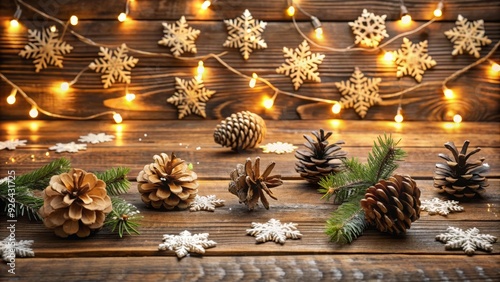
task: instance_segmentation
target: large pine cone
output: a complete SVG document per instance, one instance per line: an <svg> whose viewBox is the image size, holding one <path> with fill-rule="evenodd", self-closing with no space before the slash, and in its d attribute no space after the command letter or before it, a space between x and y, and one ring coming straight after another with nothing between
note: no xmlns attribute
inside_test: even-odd
<svg viewBox="0 0 500 282"><path fill-rule="evenodd" d="M420 218L420 190L417 186L415 181L409 176L394 175L387 180L382 180L367 189L364 199L361 200L361 205L365 212L365 218L367 222L375 226L380 231L395 234L405 233L410 227L412 222Z"/></svg>
<svg viewBox="0 0 500 282"><path fill-rule="evenodd" d="M162 153L153 157L155 162L144 166L144 168L137 177L138 185L138 190L141 194L141 199L148 207L152 207L156 209L164 208L168 210L172 210L176 207L179 209L187 209L196 196L198 191L197 174L189 168L185 161L176 157L173 152L170 158L166 153Z"/></svg>
<svg viewBox="0 0 500 282"><path fill-rule="evenodd" d="M261 143L266 133L266 125L263 119L258 115L245 110L241 112L235 113L228 117L216 126L214 133L214 141L219 144L225 147L231 147L234 151L244 150L255 147Z"/></svg>
<svg viewBox="0 0 500 282"><path fill-rule="evenodd" d="M52 176L48 185L43 192L44 205L40 208L39 213L46 227L54 230L56 235L60 237L66 237L75 234L79 237L86 237L90 235L91 231L97 231L103 226L106 215L112 211L112 205L110 197L107 195L106 184L101 180L97 179L96 175L80 169L72 169L67 173Z"/></svg>
<svg viewBox="0 0 500 282"><path fill-rule="evenodd" d="M261 176L260 171L260 157L256 157L254 165L252 168L252 163L250 158L247 159L245 165L242 164L238 164L236 169L231 172L230 176L232 181L229 184L228 190L239 198L240 203L244 203L248 208L249 210L253 210L258 203L259 199L260 199L265 208L269 210L269 203L266 198L264 192L276 201L277 199L269 188L280 187L283 183L280 175L269 175L276 164L274 162L270 163Z"/></svg>
<svg viewBox="0 0 500 282"><path fill-rule="evenodd" d="M445 147L452 152L454 159L445 154L440 153L438 156L447 161L444 163L437 163L434 175L434 187L436 187L440 193L447 193L459 198L466 197L470 198L483 191L485 187L489 186L488 180L482 174L487 172L490 167L484 163L485 158L475 161L468 161L469 157L481 150L479 147L467 154L469 141L466 139L460 153L452 141L445 143Z"/></svg>
<svg viewBox="0 0 500 282"><path fill-rule="evenodd" d="M341 145L345 143L341 140L329 145L328 139L333 133L329 132L325 135L324 129L320 129L320 131L313 131L312 133L316 138L316 140L306 135L303 137L308 141L304 144L307 149L297 150L295 156L298 160L295 165L295 169L300 175L304 179L311 183L316 183L324 177L332 173L336 173L343 170L343 164L342 160L346 158L347 153L341 149Z"/></svg>

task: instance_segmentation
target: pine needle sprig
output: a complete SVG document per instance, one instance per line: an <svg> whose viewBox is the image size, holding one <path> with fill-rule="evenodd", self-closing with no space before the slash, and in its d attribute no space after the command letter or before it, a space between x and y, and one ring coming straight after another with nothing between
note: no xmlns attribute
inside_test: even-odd
<svg viewBox="0 0 500 282"><path fill-rule="evenodd" d="M111 199L113 208L112 212L108 214L105 221L105 226L111 227L111 232L117 232L121 239L125 233L132 235L131 233L140 234L137 229L140 225L140 221L143 217L139 215L140 211L133 205L129 203L125 200L114 195Z"/></svg>
<svg viewBox="0 0 500 282"><path fill-rule="evenodd" d="M361 235L368 225L365 220L365 215L360 203L362 197L358 196L353 199L353 201L345 203L339 206L339 208L332 213L331 217L327 220L326 233L330 238L330 241L342 244L349 243Z"/></svg>
<svg viewBox="0 0 500 282"><path fill-rule="evenodd" d="M368 155L367 164L367 171L369 176L369 180L373 185L382 179L386 179L390 177L398 167L397 161L401 161L407 155L402 149L397 147L401 139L397 141L394 140L391 135L387 136L385 133L382 139L381 135L377 137L378 144L375 140L372 150Z"/></svg>
<svg viewBox="0 0 500 282"><path fill-rule="evenodd" d="M9 193L9 189L4 189L3 182L0 191L0 206L4 206L4 211L9 219L13 219L19 216L27 215L30 220L40 220L38 213L39 208L43 206L44 202L42 198L34 195L33 194L30 188L23 186L15 188L15 194ZM14 199L14 202L11 202L11 199Z"/></svg>
<svg viewBox="0 0 500 282"><path fill-rule="evenodd" d="M97 178L103 180L106 184L106 188L108 195L113 196L122 194L127 192L130 187L130 183L126 177L130 170L129 168L121 167L113 168L103 172L96 172L95 174Z"/></svg>
<svg viewBox="0 0 500 282"><path fill-rule="evenodd" d="M42 190L46 188L52 176L60 174L66 172L70 170L71 164L69 160L64 158L60 158L53 161L46 165L38 169L28 173L18 176L15 181L16 188L23 186L29 187L31 189Z"/></svg>

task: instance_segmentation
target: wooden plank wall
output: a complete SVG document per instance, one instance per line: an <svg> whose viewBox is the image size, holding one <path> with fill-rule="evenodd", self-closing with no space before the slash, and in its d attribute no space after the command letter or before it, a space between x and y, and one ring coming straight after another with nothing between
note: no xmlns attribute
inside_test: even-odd
<svg viewBox="0 0 500 282"><path fill-rule="evenodd" d="M117 21L116 16L125 9L125 0L99 1L54 0L50 1L26 1L35 7L54 17L65 20L75 13L81 21L73 29L99 43L117 45L124 43L133 48L154 52L170 53L169 49L156 43L163 35L161 22L174 22L184 15L191 26L202 31L196 42L199 55L227 52L222 59L237 70L249 75L256 72L282 90L294 92L290 78L275 72L276 68L284 62L282 47L296 48L303 39L294 28L291 19L285 14L286 0L250 1L220 0L203 13L200 9L201 0L149 0L131 1L130 16L133 20L123 23ZM59 114L83 116L109 110L119 111L125 119L177 119L177 108L165 101L175 92L175 77L187 79L193 76L198 62L131 54L140 60L133 70L130 90L139 95L132 104L123 103L124 83L116 83L108 89L103 89L98 73L86 71L71 90L63 94L54 87L62 81L73 79L75 75L97 57L98 48L84 44L68 33L63 39L75 48L65 57L63 69L51 66L35 74L32 61L19 57L18 53L27 43L27 28L38 29L55 24L23 7L20 29L13 31L7 26L16 9L14 1L2 0L0 5L0 71L29 94L43 108ZM489 72L490 64L484 63L472 69L449 84L456 92L457 99L445 100L440 85L423 87L405 94L401 100L406 120L450 120L454 113L460 113L465 121L499 121L500 75ZM271 96L274 92L261 83L253 89L248 87L248 81L233 74L213 59L206 59L205 86L217 92L207 103L207 119L220 119L240 110L250 110L268 119L323 119L336 118L357 120L361 118L351 109L345 109L337 116L330 111L331 105L311 102L279 94L273 109L267 110L260 105L264 96ZM344 48L354 43L354 36L348 22L354 21L365 8L378 15L387 14L386 25L390 38L428 22L438 0L406 0L405 4L415 20L410 27L399 26L400 1L300 0L301 8L321 19L325 32L325 37L321 44L336 48ZM454 27L458 13L471 20L484 19L485 31L493 43L482 48L481 55L486 55L500 39L500 2L496 1L446 0L443 18L409 37L413 42L429 40L429 53L437 62L437 66L425 72L423 82L440 82L446 77L477 60L469 55L451 56L452 44L442 33ZM312 47L312 51L327 55L320 67L321 83L306 82L296 93L308 96L336 100L342 97L334 83L349 79L355 67L359 67L367 77L381 77L380 94L390 94L417 84L412 77L396 78L396 66L382 63L380 59L381 53L359 52L333 52ZM227 29L222 20L235 18L241 15L248 8L253 16L268 23L263 36L268 45L267 49L254 51L246 62L237 49L222 47L227 35ZM16 104L8 106L5 100L12 88L0 80L0 119L28 119L29 105L19 97ZM398 96L369 109L366 120L393 120L400 100ZM301 29L309 36L313 33L309 18L298 11L297 18ZM384 49L391 52L400 48L402 40L398 39ZM500 62L500 52L496 51L491 59ZM185 119L202 119L198 116L191 115ZM39 119L49 119L41 114Z"/></svg>

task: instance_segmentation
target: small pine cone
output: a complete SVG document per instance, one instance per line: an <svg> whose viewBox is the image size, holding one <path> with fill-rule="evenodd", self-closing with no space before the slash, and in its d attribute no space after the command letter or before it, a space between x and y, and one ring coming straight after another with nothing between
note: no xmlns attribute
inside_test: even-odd
<svg viewBox="0 0 500 282"><path fill-rule="evenodd" d="M228 117L216 126L214 133L214 141L219 144L225 147L231 147L234 151L244 150L255 147L261 143L266 133L266 125L263 119L258 115L245 110L241 112L235 113Z"/></svg>
<svg viewBox="0 0 500 282"><path fill-rule="evenodd" d="M175 208L182 209L187 209L196 196L198 191L197 174L189 168L185 161L176 157L173 152L170 158L166 153L162 153L153 157L155 162L144 166L144 168L137 177L138 185L138 190L141 194L142 201L149 207L157 209L163 208L170 210Z"/></svg>
<svg viewBox="0 0 500 282"><path fill-rule="evenodd" d="M269 210L269 203L266 198L264 192L276 201L277 199L269 188L280 187L283 183L280 175L269 175L275 166L274 162L270 163L261 176L260 171L260 157L256 157L255 162L253 167L250 158L247 159L245 165L241 164L238 164L236 169L231 172L230 176L232 181L229 184L228 190L239 198L240 203L244 203L248 208L249 210L253 210L258 203L259 199L260 199L265 208Z"/></svg>
<svg viewBox="0 0 500 282"><path fill-rule="evenodd" d="M346 157L347 153L341 149L341 145L345 143L341 140L329 145L328 139L332 134L332 132L325 133L323 129L319 131L313 131L312 133L316 138L316 140L306 135L303 137L308 141L304 144L306 148L301 150L296 151L295 156L298 160L295 165L295 170L299 173L302 178L311 183L317 183L324 177L332 173L336 173L343 170L343 161Z"/></svg>
<svg viewBox="0 0 500 282"><path fill-rule="evenodd" d="M440 153L438 156L447 161L444 163L437 163L435 172L434 173L434 187L437 188L439 193L446 193L459 198L465 197L470 198L483 191L485 187L489 186L488 180L482 174L487 172L490 168L488 164L484 163L484 158L474 161L468 161L470 156L480 151L481 149L477 148L468 154L467 153L469 143L466 139L460 153L453 142L449 142L445 143L445 147L453 153L453 159L448 155Z"/></svg>
<svg viewBox="0 0 500 282"><path fill-rule="evenodd" d="M420 218L420 191L415 182L410 176L395 175L387 180L381 180L376 184L368 188L365 195L365 198L361 200L361 205L365 212L365 218L367 222L375 226L380 231L395 234L405 233L410 227L412 222Z"/></svg>
<svg viewBox="0 0 500 282"><path fill-rule="evenodd" d="M40 208L39 213L46 227L54 230L56 235L64 238L75 234L79 237L85 237L89 236L91 232L99 230L103 225L107 214L112 211L112 205L110 197L107 194L105 181L100 180L93 174L80 169L72 169L67 173L52 176L49 183L49 186L44 189L43 194L44 205Z"/></svg>

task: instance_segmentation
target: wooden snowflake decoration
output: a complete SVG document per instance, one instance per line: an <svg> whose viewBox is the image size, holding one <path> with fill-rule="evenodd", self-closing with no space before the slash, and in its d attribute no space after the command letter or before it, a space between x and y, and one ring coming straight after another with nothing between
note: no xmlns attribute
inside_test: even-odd
<svg viewBox="0 0 500 282"><path fill-rule="evenodd" d="M446 243L445 248L448 249L453 249L462 248L467 255L473 255L477 248L490 252L492 251L492 243L497 242L497 237L487 234L480 234L479 229L475 228L476 227L468 229L465 231L459 228L449 226L446 233L440 234L436 236L436 240Z"/></svg>
<svg viewBox="0 0 500 282"><path fill-rule="evenodd" d="M295 90L298 90L303 83L305 79L317 82L321 82L318 71L318 65L322 63L325 55L317 53L312 53L306 39L295 50L284 47L283 50L285 61L280 67L276 69L276 73L284 74L291 77Z"/></svg>
<svg viewBox="0 0 500 282"><path fill-rule="evenodd" d="M266 223L260 223L252 222L252 228L246 230L248 235L255 236L257 242L261 243L269 241L273 241L277 243L284 244L287 239L299 239L303 236L297 228L296 229L297 224L291 223L282 224L279 220L272 218Z"/></svg>
<svg viewBox="0 0 500 282"><path fill-rule="evenodd" d="M263 40L261 36L267 24L266 22L254 19L249 11L245 10L242 16L235 19L224 20L224 22L227 26L228 32L228 36L226 40L223 44L224 47L238 48L242 54L244 59L247 60L254 49L262 49L267 48L267 43Z"/></svg>
<svg viewBox="0 0 500 282"><path fill-rule="evenodd" d="M196 195L193 201L190 205L190 211L203 211L201 210L208 211L215 211L215 208L218 207L223 206L225 201L217 198L216 197L215 195L202 196Z"/></svg>
<svg viewBox="0 0 500 282"><path fill-rule="evenodd" d="M336 86L343 96L340 101L343 107L348 108L352 107L361 118L364 118L369 108L374 105L382 101L378 93L378 85L381 81L381 78L366 78L357 66L354 72L349 80L335 83Z"/></svg>
<svg viewBox="0 0 500 282"><path fill-rule="evenodd" d="M204 87L203 81L199 80L195 78L189 81L184 80L176 77L176 89L177 91L174 95L167 99L167 102L172 104L178 107L178 118L181 119L188 115L193 113L201 116L206 119L205 107L207 102L211 96L215 94L215 91L209 90Z"/></svg>
<svg viewBox="0 0 500 282"><path fill-rule="evenodd" d="M360 44L370 47L377 47L384 37L388 37L385 24L386 15L379 16L373 13L369 13L365 8L362 13L356 21L348 23L351 27L355 36L355 44Z"/></svg>
<svg viewBox="0 0 500 282"><path fill-rule="evenodd" d="M192 234L186 230L177 235L173 235L165 234L163 238L164 243L159 244L159 250L168 250L175 251L178 258L185 257L189 252L193 252L201 254L204 254L206 248L215 247L217 242L208 239L209 233Z"/></svg>
<svg viewBox="0 0 500 282"><path fill-rule="evenodd" d="M185 52L197 53L195 42L196 38L200 35L200 31L188 26L188 23L183 15L175 24L162 23L164 30L164 37L157 43L165 46L172 47L170 50L176 58Z"/></svg>
<svg viewBox="0 0 500 282"><path fill-rule="evenodd" d="M265 145L259 146L259 147L263 149L263 153L274 153L279 154L290 153L299 147L292 145L294 144L280 142L276 142L274 143L269 143Z"/></svg>
<svg viewBox="0 0 500 282"><path fill-rule="evenodd" d="M461 54L466 51L471 55L477 58L481 57L480 56L481 45L486 45L491 43L491 40L485 36L484 23L483 19L471 22L459 14L456 23L456 27L444 32L444 33L450 41L454 43L454 49L451 54L453 55Z"/></svg>
<svg viewBox="0 0 500 282"><path fill-rule="evenodd" d="M101 77L104 88L108 88L117 80L120 82L124 82L128 84L131 82L131 69L138 63L138 59L127 55L128 48L124 43L115 50L110 50L107 48L101 46L99 54L102 58L97 59L89 65L90 69L97 71L95 72L104 73Z"/></svg>
<svg viewBox="0 0 500 282"><path fill-rule="evenodd" d="M48 64L63 68L63 55L70 53L73 48L72 46L63 41L58 38L58 31L54 28L47 28L41 31L37 30L28 30L29 43L25 46L24 50L20 51L19 56L23 57L27 59L34 58L35 72L39 72L40 70L46 68Z"/></svg>
<svg viewBox="0 0 500 282"><path fill-rule="evenodd" d="M409 75L415 78L416 82L421 82L424 71L436 65L436 61L432 59L432 57L427 54L427 50L428 44L427 40L414 44L407 38L403 38L403 43L401 48L394 52L393 52L396 64L398 65L397 70L397 77L401 77L405 75Z"/></svg>
<svg viewBox="0 0 500 282"><path fill-rule="evenodd" d="M421 207L420 207L422 211L427 211L429 215L433 215L437 214L445 216L449 214L451 212L459 212L464 210L464 208L463 207L458 205L459 201L450 200L444 201L438 198L434 198L430 200L423 200L421 203Z"/></svg>

